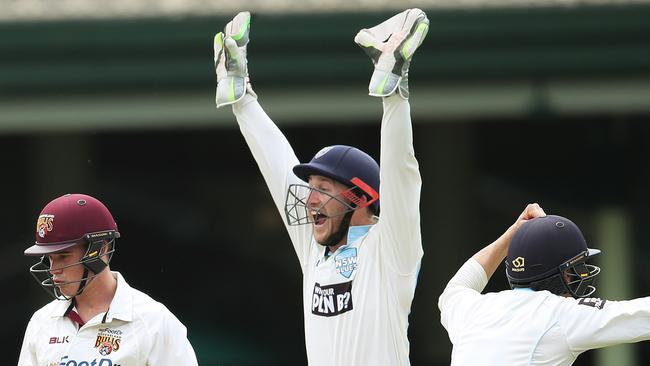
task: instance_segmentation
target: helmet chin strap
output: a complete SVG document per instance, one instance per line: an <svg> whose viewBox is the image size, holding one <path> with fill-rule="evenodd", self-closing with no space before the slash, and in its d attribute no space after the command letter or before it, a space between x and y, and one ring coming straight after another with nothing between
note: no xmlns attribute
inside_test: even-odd
<svg viewBox="0 0 650 366"><path fill-rule="evenodd" d="M97 256L96 258L91 260L87 260L82 263L84 270L81 281L79 283L79 287L77 291L73 297L81 294L85 289L90 280L91 280L107 267L107 265L101 258L101 256ZM87 258L89 253L96 251L97 253L101 252L104 246L104 242L101 239L96 241L91 241L83 258ZM89 272L94 274L89 278Z"/></svg>
<svg viewBox="0 0 650 366"><path fill-rule="evenodd" d="M338 244L348 232L352 216L355 211L348 211L344 216L341 222L338 230L330 235L324 242L318 242L320 245L330 247Z"/></svg>
<svg viewBox="0 0 650 366"><path fill-rule="evenodd" d="M88 283L88 277L89 271L84 265L84 272L82 276L82 279L79 284L79 287L76 293L72 297L78 296L79 295L83 292L85 288Z"/></svg>
<svg viewBox="0 0 650 366"><path fill-rule="evenodd" d="M87 268L84 268L84 272L82 278L84 279L80 282L79 286L79 290L78 288L77 294L81 294L85 288L88 282L88 272L89 272Z"/></svg>
<svg viewBox="0 0 650 366"><path fill-rule="evenodd" d="M84 271L82 277L82 278L79 282L78 288L76 292L72 295L68 296L64 294L63 293L59 288L55 287L54 286L54 290L55 298L59 299L60 296L67 300L73 299L84 291L86 286L91 278L88 278L89 271L88 269L84 267Z"/></svg>

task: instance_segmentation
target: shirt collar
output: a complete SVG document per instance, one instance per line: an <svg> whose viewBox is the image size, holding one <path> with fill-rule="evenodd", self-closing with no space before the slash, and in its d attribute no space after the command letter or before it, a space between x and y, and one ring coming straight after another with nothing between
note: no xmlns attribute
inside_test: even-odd
<svg viewBox="0 0 650 366"><path fill-rule="evenodd" d="M110 272L117 278L117 286L115 294L112 300L108 311L104 319L104 322L110 322L115 318L125 321L131 321L133 318L133 314L132 289L121 274L122 273L115 271ZM52 313L52 317L61 317L65 316L67 311L71 308L72 300L61 301L56 299Z"/></svg>
<svg viewBox="0 0 650 366"><path fill-rule="evenodd" d="M535 291L530 288L524 287L520 287L522 288L516 288L512 289L513 291L528 292L533 292Z"/></svg>
<svg viewBox="0 0 650 366"><path fill-rule="evenodd" d="M348 247L353 243L368 233L370 229L375 225L373 224L369 225L350 226L348 230L347 240L346 244L341 246L334 252L330 252L328 247L324 247L323 251L325 259L329 257L333 254L337 252L341 251Z"/></svg>
<svg viewBox="0 0 650 366"><path fill-rule="evenodd" d="M117 281L117 288L106 318L106 322L110 322L114 318L116 318L125 321L132 321L133 317L133 306L132 289L121 274L120 272L112 271L113 274L116 275Z"/></svg>
<svg viewBox="0 0 650 366"><path fill-rule="evenodd" d="M360 226L351 226L348 231L347 240L347 244L345 245L349 245L353 243L361 237L367 234L370 229L373 225L364 225Z"/></svg>
<svg viewBox="0 0 650 366"><path fill-rule="evenodd" d="M65 316L67 312L70 308L72 304L72 300L54 300L52 303L53 309L52 307L51 317L61 317Z"/></svg>

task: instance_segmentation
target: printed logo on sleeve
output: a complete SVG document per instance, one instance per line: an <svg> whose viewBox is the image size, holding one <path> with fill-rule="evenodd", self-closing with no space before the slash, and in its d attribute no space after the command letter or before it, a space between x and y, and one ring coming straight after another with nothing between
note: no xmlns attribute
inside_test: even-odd
<svg viewBox="0 0 650 366"><path fill-rule="evenodd" d="M349 279L353 272L357 267L357 249L352 247L345 249L338 254L334 259L335 263L336 272Z"/></svg>
<svg viewBox="0 0 650 366"><path fill-rule="evenodd" d="M50 337L49 340L49 344L58 344L69 343L69 336L62 336L60 337Z"/></svg>
<svg viewBox="0 0 650 366"><path fill-rule="evenodd" d="M312 299L312 314L329 317L339 315L353 309L352 294L351 296L352 286L352 281L349 282L336 284L332 285L322 286L318 283L315 283Z"/></svg>
<svg viewBox="0 0 650 366"><path fill-rule="evenodd" d="M597 309L601 310L605 307L606 300L598 298L581 298L578 300L578 304L597 308Z"/></svg>

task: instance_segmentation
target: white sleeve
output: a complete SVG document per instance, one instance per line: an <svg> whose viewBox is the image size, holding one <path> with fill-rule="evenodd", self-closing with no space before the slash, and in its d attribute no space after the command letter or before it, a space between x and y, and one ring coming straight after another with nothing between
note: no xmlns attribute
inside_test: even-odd
<svg viewBox="0 0 650 366"><path fill-rule="evenodd" d="M18 362L18 366L37 366L38 364L37 358L31 341L36 331L35 327L36 327L35 323L32 318L29 322L26 329L22 345Z"/></svg>
<svg viewBox="0 0 650 366"><path fill-rule="evenodd" d="M421 180L418 163L414 153L412 128L409 102L396 95L382 98L384 110L381 129L380 166L380 218L379 222L382 250L385 260L393 270L400 274L410 274L417 270L423 253L420 226L420 215L419 208L420 202Z"/></svg>
<svg viewBox="0 0 650 366"><path fill-rule="evenodd" d="M463 329L463 321L467 313L467 310L473 306L474 302L480 299L481 294L488 282L487 274L481 265L475 259L469 258L451 279L440 296L438 302L438 306L441 312L441 323L445 328L449 334L451 341L455 339L456 329Z"/></svg>
<svg viewBox="0 0 650 366"><path fill-rule="evenodd" d="M650 339L650 296L627 301L612 301L595 298L577 299L567 299L561 310L560 318L561 326L566 334L569 345L575 352L582 352L587 350L605 347L623 343L631 343Z"/></svg>
<svg viewBox="0 0 650 366"><path fill-rule="evenodd" d="M159 329L151 329L152 348L147 358L147 365L170 366L176 366L180 365L187 366L199 365L194 351L187 337L187 331L185 326L170 312L163 306L164 310L164 314L159 325Z"/></svg>
<svg viewBox="0 0 650 366"><path fill-rule="evenodd" d="M263 110L255 98L247 94L241 101L233 105L233 111L239 124L240 130L262 174L291 239L303 272L309 255L312 234L310 225L288 226L286 220L284 208L288 186L295 183L305 183L293 174L293 168L299 161L285 136Z"/></svg>

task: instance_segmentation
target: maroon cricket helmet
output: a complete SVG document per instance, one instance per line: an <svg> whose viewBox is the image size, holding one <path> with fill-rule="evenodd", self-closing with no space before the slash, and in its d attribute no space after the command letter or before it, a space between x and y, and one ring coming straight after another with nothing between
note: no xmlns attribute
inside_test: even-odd
<svg viewBox="0 0 650 366"><path fill-rule="evenodd" d="M42 210L37 220L35 236L35 244L24 251L25 256L40 256L58 252L76 245L87 243L85 239L88 234L103 232L113 232L115 238L120 237L115 220L105 205L95 198L84 194L66 194L51 201Z"/></svg>

